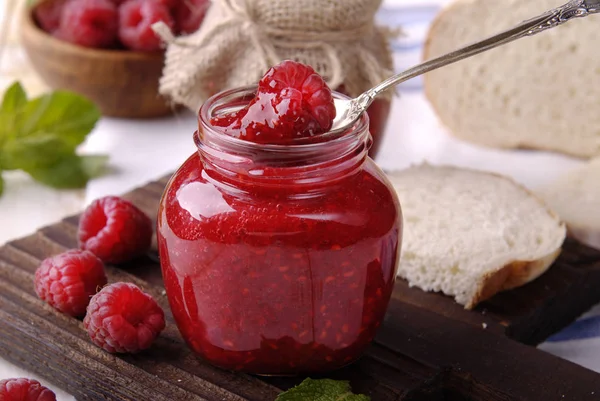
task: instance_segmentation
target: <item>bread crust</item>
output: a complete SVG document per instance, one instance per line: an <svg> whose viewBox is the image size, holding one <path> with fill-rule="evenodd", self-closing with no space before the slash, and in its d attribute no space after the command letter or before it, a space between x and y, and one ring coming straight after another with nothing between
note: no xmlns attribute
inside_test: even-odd
<svg viewBox="0 0 600 401"><path fill-rule="evenodd" d="M562 247L552 253L540 259L533 261L514 261L494 272L490 272L483 277L479 283L478 290L475 295L465 307L465 309L472 309L478 304L490 298L500 292L516 288L526 284L538 278L547 271L562 252Z"/></svg>
<svg viewBox="0 0 600 401"><path fill-rule="evenodd" d="M539 259L531 261L527 261L517 260L507 264L496 271L488 273L480 280L476 294L465 307L465 309L472 309L478 304L490 298L500 292L516 288L524 285L538 278L547 271L558 257L562 251L562 243L561 246L553 252ZM547 213L558 221L565 232L565 239L567 230L566 225L554 211L547 206L543 199L527 188L509 177L493 172L483 172L510 181L523 190L530 196L536 200L546 209Z"/></svg>

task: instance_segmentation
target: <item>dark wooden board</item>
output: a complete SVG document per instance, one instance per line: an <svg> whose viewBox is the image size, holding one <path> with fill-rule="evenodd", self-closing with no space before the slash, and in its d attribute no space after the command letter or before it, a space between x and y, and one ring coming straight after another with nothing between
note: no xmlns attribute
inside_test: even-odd
<svg viewBox="0 0 600 401"><path fill-rule="evenodd" d="M373 401L503 401L600 400L600 375L532 347L565 326L600 300L600 253L569 239L561 257L548 273L529 285L499 295L472 311L466 311L447 297L410 288L401 279L397 283L386 319L369 351L356 363L327 377L350 380L354 390L371 396ZM77 215L42 229L28 237L13 241L0 248L0 356L26 369L31 370L76 396L77 400L170 400L243 400L272 401L283 390L300 382L303 378L264 378L230 372L213 367L191 353L181 338L170 314L155 250L146 257L122 267L107 266L109 281L132 281L156 297L167 313L167 328L150 350L136 355L117 356L108 354L90 343L80 321L58 313L37 298L32 285L34 272L43 258L76 246ZM167 177L124 195L151 216L155 215L158 202Z"/></svg>

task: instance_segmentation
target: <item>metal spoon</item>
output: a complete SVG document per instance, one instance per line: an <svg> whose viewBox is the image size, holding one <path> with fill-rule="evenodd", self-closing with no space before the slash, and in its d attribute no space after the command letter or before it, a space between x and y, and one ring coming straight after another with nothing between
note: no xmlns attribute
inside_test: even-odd
<svg viewBox="0 0 600 401"><path fill-rule="evenodd" d="M410 79L439 68L467 58L524 37L530 36L555 27L575 18L583 17L600 12L600 0L573 0L565 5L524 22L513 28L497 35L418 65L397 75L392 76L373 88L370 89L354 99L335 99L336 117L328 135L339 133L353 125L379 94L392 87Z"/></svg>

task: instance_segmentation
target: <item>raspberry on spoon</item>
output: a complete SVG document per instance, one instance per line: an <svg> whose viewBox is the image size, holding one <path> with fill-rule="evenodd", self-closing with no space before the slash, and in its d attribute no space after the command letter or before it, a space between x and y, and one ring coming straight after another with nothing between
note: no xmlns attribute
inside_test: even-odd
<svg viewBox="0 0 600 401"><path fill-rule="evenodd" d="M151 27L154 23L161 21L165 23L169 28L173 29L175 24L168 7L162 2L151 0L128 0L119 7L119 37L122 43L129 49L143 51L155 51L160 49L161 45L161 40L154 32Z"/></svg>
<svg viewBox="0 0 600 401"><path fill-rule="evenodd" d="M56 401L56 397L54 392L42 385L36 380L25 378L12 378L8 379L0 380L0 401Z"/></svg>
<svg viewBox="0 0 600 401"><path fill-rule="evenodd" d="M80 247L93 253L106 263L122 263L133 259L147 252L151 245L153 230L152 222L147 215L130 202L115 196L108 196L96 200L88 206L80 218L78 233Z"/></svg>
<svg viewBox="0 0 600 401"><path fill-rule="evenodd" d="M331 90L327 86L322 77L317 74L312 67L293 61L287 60L270 69L260 81L255 98L245 108L234 113L216 117L211 120L212 125L224 128L225 133L235 137L257 143L274 144L288 142L296 138L312 137L326 132L330 129L336 113Z"/></svg>
<svg viewBox="0 0 600 401"><path fill-rule="evenodd" d="M102 261L90 252L78 250L72 250L45 259L36 271L34 283L36 292L40 298L59 311L74 317L80 317L84 315L90 299L107 281Z"/></svg>
<svg viewBox="0 0 600 401"><path fill-rule="evenodd" d="M91 299L83 324L93 343L111 353L135 353L149 348L155 339L165 327L164 312L151 296L143 292L133 284L120 282L105 287Z"/></svg>
<svg viewBox="0 0 600 401"><path fill-rule="evenodd" d="M58 29L52 34L66 41L86 47L103 48L113 46L116 42L118 30L118 15L116 6L108 0L77 0L66 3L63 8Z"/></svg>

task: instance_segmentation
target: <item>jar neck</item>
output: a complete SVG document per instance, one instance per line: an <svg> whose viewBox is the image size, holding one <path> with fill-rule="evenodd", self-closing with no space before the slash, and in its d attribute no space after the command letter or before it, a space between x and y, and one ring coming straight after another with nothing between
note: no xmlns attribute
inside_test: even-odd
<svg viewBox="0 0 600 401"><path fill-rule="evenodd" d="M219 93L208 100L202 107L199 114L199 126L195 136L195 142L206 174L215 182L234 187L282 188L290 186L300 190L322 187L343 179L359 170L367 157L372 141L369 131L369 121L366 113L353 127L344 133L329 137L324 133L316 143L315 138L295 140L286 145L267 145L250 142L224 134L219 127L211 126L210 121L214 116L235 111L243 107L253 98L257 87L249 87ZM334 97L346 98L343 94L334 93Z"/></svg>

